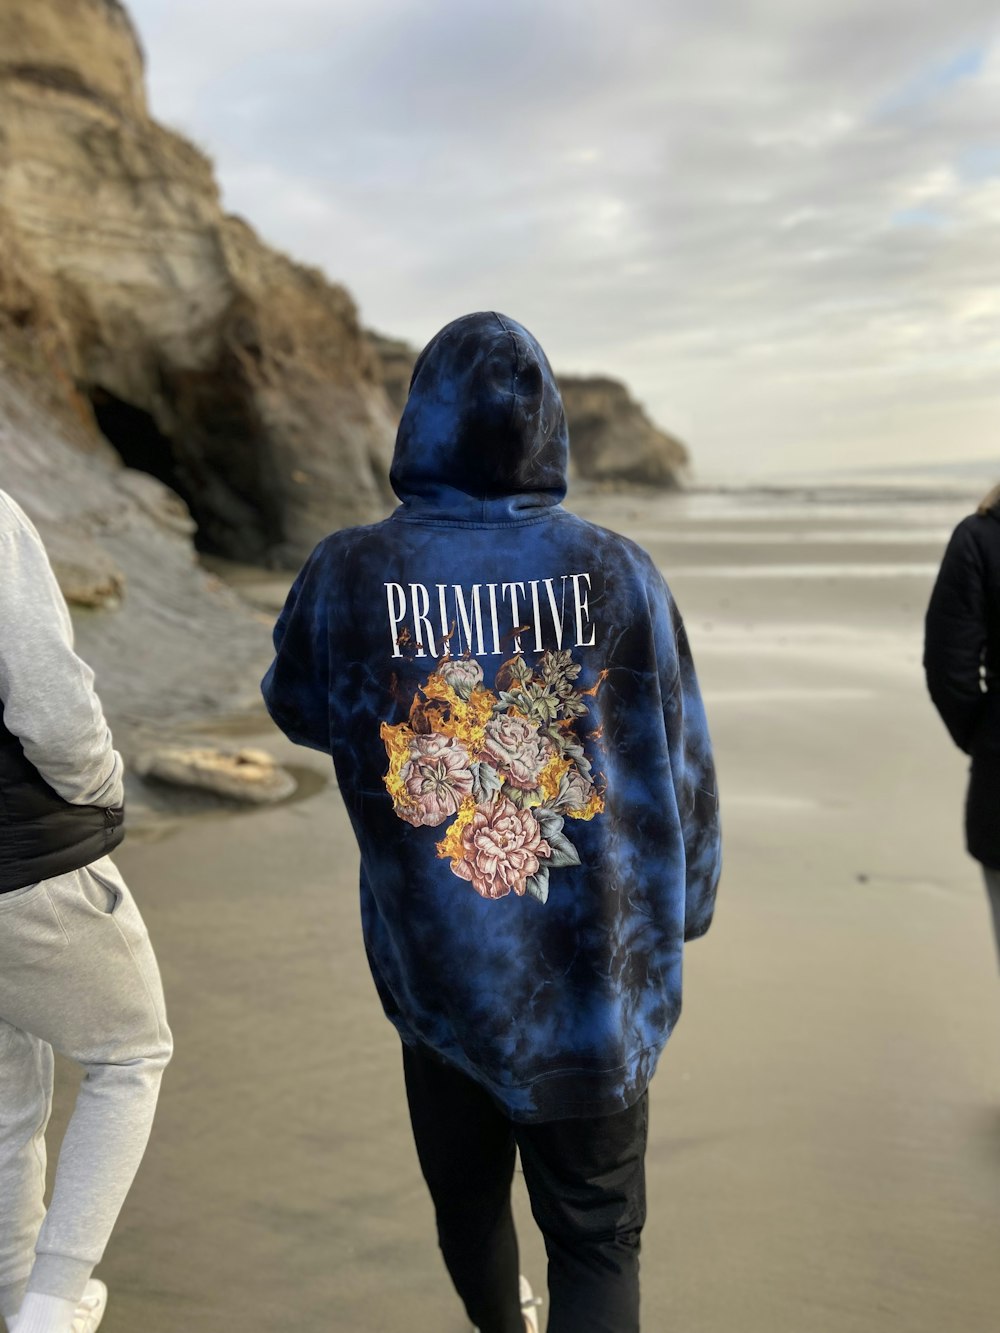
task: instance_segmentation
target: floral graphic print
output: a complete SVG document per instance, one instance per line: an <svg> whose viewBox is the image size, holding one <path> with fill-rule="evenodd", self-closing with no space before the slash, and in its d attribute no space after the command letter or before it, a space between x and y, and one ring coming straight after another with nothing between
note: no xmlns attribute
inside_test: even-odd
<svg viewBox="0 0 1000 1333"><path fill-rule="evenodd" d="M529 810L518 809L508 798L502 798L476 807L471 823L466 824L461 833L462 858L452 861L453 873L469 881L482 896L492 898L504 896L511 891L523 896L529 879L537 875L540 867L539 858L551 858L552 849L542 836L540 825Z"/></svg>
<svg viewBox="0 0 1000 1333"><path fill-rule="evenodd" d="M482 755L510 784L522 790L532 791L538 787L542 770L554 751L552 741L539 731L538 725L519 715L499 715L486 725Z"/></svg>
<svg viewBox="0 0 1000 1333"><path fill-rule="evenodd" d="M579 855L565 829L567 820L589 820L604 810L604 800L575 726L589 712L586 698L595 694L604 675L591 690L581 691L576 684L581 668L567 651L545 651L534 670L518 655L499 667L492 690L486 688L482 666L472 658L443 658L413 699L408 722L380 727L390 765L384 779L397 816L415 827L437 827L452 819L436 848L438 857L449 860L451 871L486 899L527 894L547 902L550 871L580 863Z"/></svg>
<svg viewBox="0 0 1000 1333"><path fill-rule="evenodd" d="M415 735L410 745L409 755L400 773L411 802L398 809L400 816L414 825L437 825L458 811L462 798L471 794L473 785L469 754L455 738L433 733L429 735Z"/></svg>

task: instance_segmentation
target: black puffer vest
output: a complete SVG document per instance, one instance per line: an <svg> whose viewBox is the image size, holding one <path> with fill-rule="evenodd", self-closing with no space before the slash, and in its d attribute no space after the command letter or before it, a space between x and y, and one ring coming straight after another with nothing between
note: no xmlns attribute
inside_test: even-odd
<svg viewBox="0 0 1000 1333"><path fill-rule="evenodd" d="M124 837L123 808L109 809L93 806L78 806L64 800L52 789L26 757L20 743L0 719L0 893L9 892L80 868L101 858L120 844Z"/></svg>

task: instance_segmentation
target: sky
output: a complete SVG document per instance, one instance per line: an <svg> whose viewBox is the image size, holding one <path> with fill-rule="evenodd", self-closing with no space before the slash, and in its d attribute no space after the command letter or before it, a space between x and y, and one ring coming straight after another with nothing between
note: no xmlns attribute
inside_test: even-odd
<svg viewBox="0 0 1000 1333"><path fill-rule="evenodd" d="M269 241L349 287L367 325L422 346L449 319L475 309L499 309L533 330L559 373L607 373L625 380L656 421L688 443L698 475L709 480L820 470L1000 459L1000 18L992 0L510 0L169 0L130 0L145 50L153 114L206 148L216 162L225 208L244 217Z"/></svg>

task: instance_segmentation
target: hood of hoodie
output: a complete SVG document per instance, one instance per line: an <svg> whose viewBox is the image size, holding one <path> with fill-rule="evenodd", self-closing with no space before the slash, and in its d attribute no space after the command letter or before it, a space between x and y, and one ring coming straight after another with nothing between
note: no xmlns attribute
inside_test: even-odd
<svg viewBox="0 0 1000 1333"><path fill-rule="evenodd" d="M485 523L524 521L560 503L567 489L568 435L561 398L549 362L535 338L517 322L493 311L462 316L442 329L422 351L414 367L407 401L398 430L390 481L402 505L401 518Z"/></svg>

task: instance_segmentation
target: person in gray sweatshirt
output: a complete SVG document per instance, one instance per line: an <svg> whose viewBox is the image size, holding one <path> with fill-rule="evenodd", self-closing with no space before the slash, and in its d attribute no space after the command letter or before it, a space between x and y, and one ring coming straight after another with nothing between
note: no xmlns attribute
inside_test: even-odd
<svg viewBox="0 0 1000 1333"><path fill-rule="evenodd" d="M101 1257L145 1151L163 1072L173 1052L158 968L141 915L109 854L123 838L123 768L94 688L94 673L74 652L71 620L37 530L12 498L0 490L0 1155L0 1311L10 1333L94 1333L103 1315L108 1292L90 1274ZM49 1209L45 1210L45 1131L51 1108L54 1049L82 1066L84 1075L58 1160Z"/></svg>

